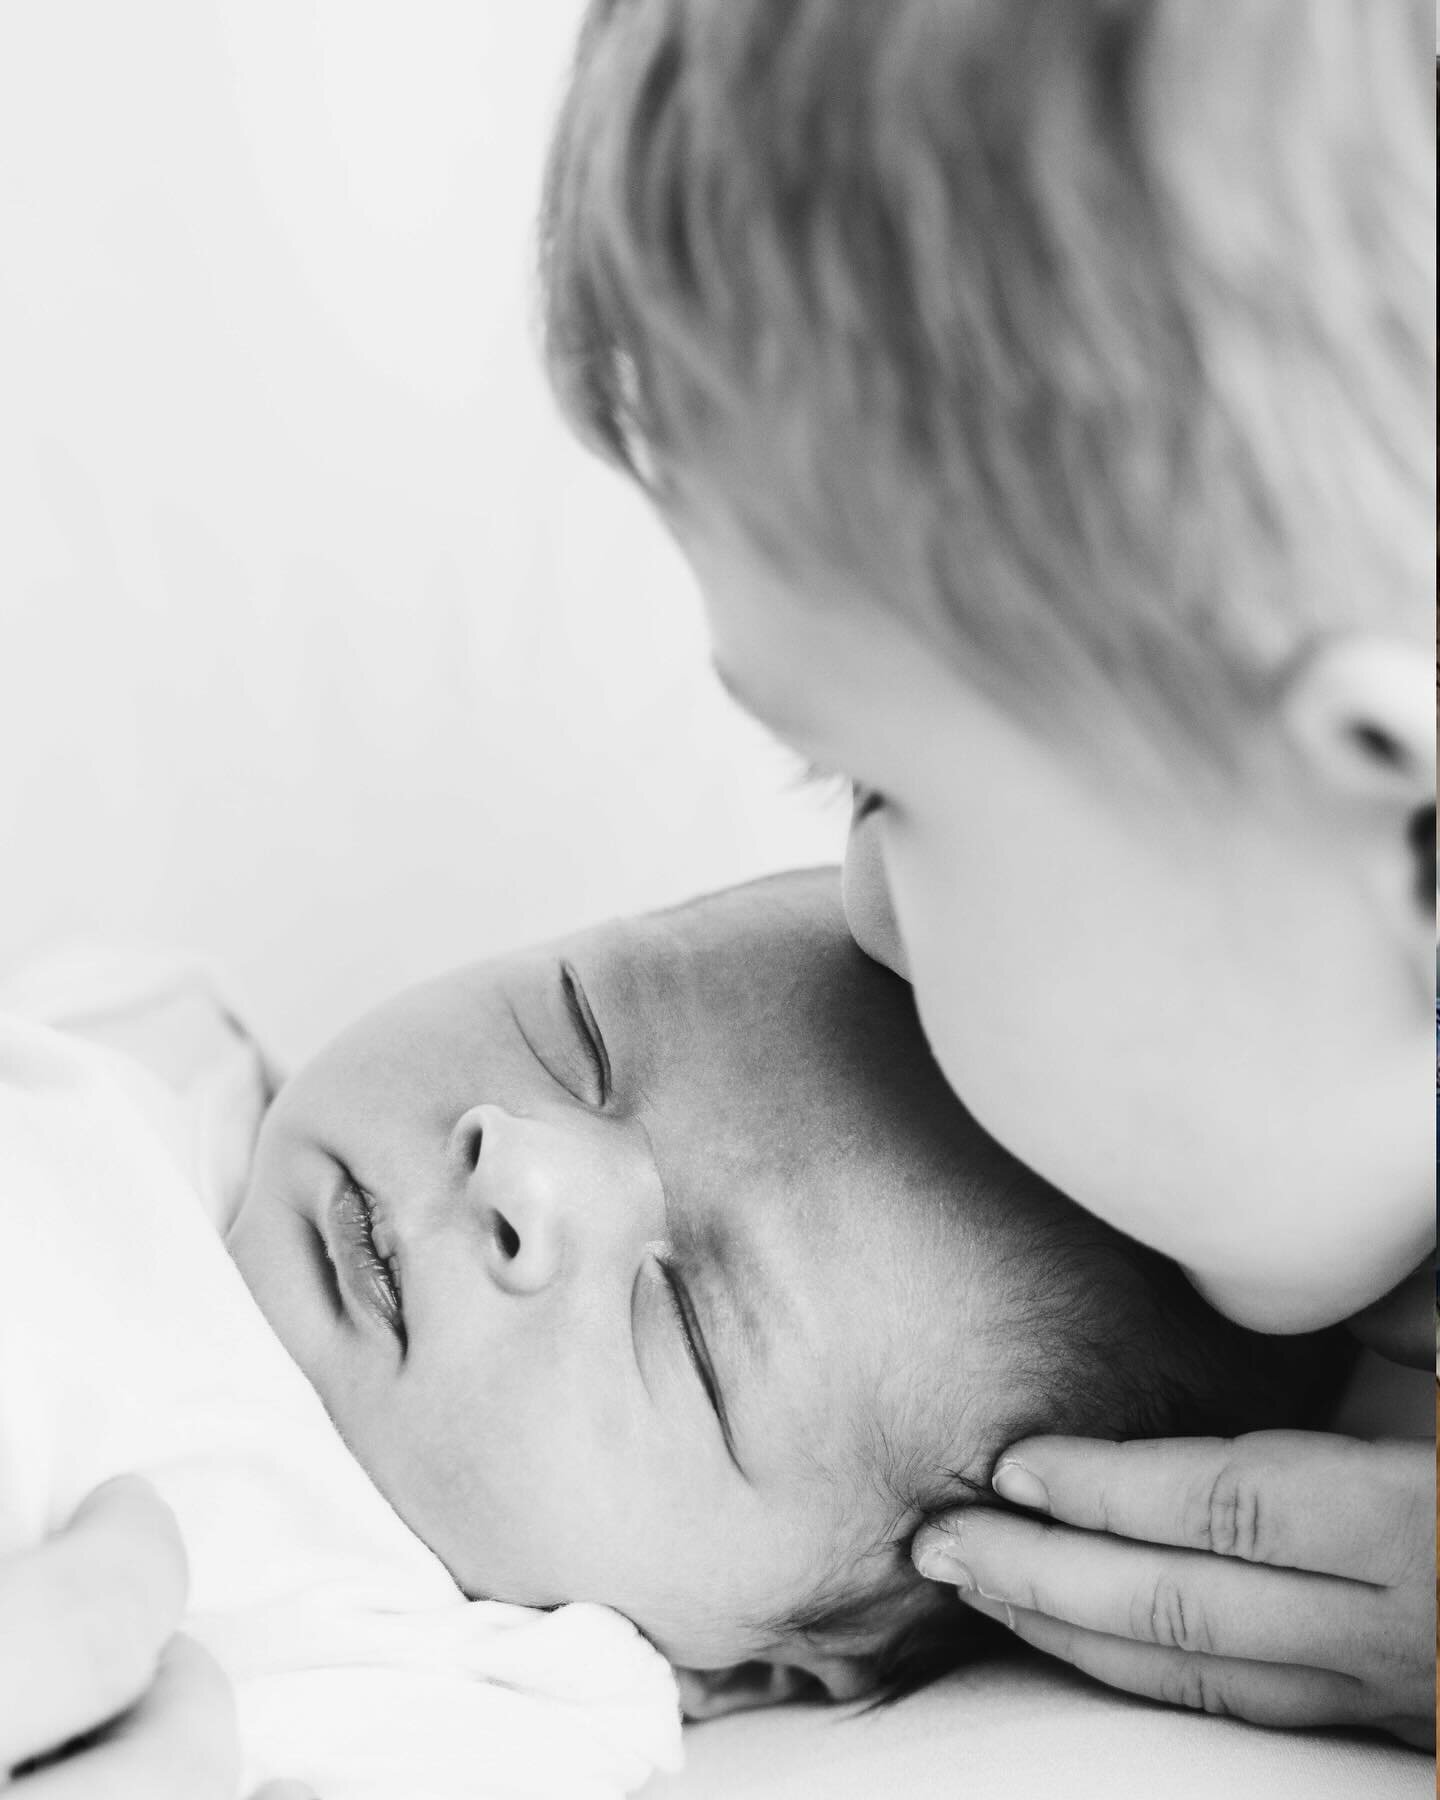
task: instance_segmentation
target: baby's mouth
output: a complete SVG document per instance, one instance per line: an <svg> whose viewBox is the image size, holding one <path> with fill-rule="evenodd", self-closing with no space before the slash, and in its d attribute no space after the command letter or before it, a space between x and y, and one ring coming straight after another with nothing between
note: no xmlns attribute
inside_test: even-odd
<svg viewBox="0 0 1440 1800"><path fill-rule="evenodd" d="M400 1341L402 1355L409 1346L402 1304L397 1245L386 1221L378 1217L374 1199L342 1166L342 1180L327 1209L325 1245L348 1309L366 1323L377 1322Z"/></svg>

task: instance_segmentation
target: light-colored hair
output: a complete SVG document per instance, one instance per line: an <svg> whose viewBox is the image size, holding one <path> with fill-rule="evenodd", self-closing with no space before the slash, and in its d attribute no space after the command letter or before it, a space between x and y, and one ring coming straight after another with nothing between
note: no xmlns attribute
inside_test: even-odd
<svg viewBox="0 0 1440 1800"><path fill-rule="evenodd" d="M1428 632L1433 454L1433 168L1428 9L1407 0L593 0L551 155L542 241L548 359L557 393L590 442L641 478L662 505L724 523L816 595L841 585L906 618L1006 703L1039 718L1093 712L1101 694L1166 737L1223 751L1239 707L1261 708L1292 660L1326 634L1362 626Z"/></svg>

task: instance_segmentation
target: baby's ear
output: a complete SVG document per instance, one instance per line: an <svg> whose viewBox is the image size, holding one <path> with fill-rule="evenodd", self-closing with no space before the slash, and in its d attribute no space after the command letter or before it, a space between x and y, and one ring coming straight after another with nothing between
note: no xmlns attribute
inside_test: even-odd
<svg viewBox="0 0 1440 1800"><path fill-rule="evenodd" d="M699 1721L741 1711L794 1702L839 1702L860 1699L872 1690L873 1680L862 1658L818 1655L805 1658L805 1664L757 1660L720 1670L676 1670L683 1714L687 1720Z"/></svg>

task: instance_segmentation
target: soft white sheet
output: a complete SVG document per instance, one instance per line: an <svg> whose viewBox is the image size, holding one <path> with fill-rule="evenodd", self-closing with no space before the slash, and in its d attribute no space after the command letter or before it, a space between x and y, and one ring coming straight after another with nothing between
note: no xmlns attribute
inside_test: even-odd
<svg viewBox="0 0 1440 1800"><path fill-rule="evenodd" d="M211 1647L235 1679L250 1781L272 1773L305 1777L329 1800L612 1800L676 1760L680 1727L673 1678L660 1657L617 1614L577 1605L552 1613L464 1600L441 1565L388 1507L335 1433L318 1400L263 1320L156 1124L166 1113L162 1088L143 1111L135 1102L148 1077L138 1068L117 1082L113 1057L46 1028L0 1016L0 1235L12 1274L0 1314L0 1555L38 1542L98 1480L131 1468L149 1475L178 1514L190 1559L192 1608L185 1627Z"/></svg>
<svg viewBox="0 0 1440 1800"><path fill-rule="evenodd" d="M1426 1800L1433 1792L1434 1764L1427 1756L1354 1736L1268 1732L1227 1720L1189 1716L1116 1695L1039 1661L969 1671L882 1713L849 1717L814 1708L748 1714L687 1729L685 1773L657 1780L645 1790L645 1800L949 1800L957 1796L994 1796L1009 1800Z"/></svg>

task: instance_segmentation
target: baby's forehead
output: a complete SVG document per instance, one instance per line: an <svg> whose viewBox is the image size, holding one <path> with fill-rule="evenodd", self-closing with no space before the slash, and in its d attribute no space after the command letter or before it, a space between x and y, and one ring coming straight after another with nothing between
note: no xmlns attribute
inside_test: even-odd
<svg viewBox="0 0 1440 1800"><path fill-rule="evenodd" d="M737 890L664 913L603 927L576 940L577 964L594 968L596 1011L603 1029L629 1034L623 1051L643 1058L646 1121L689 1239L774 1329L790 1324L800 1358L827 1358L834 1378L814 1404L844 1403L817 1440L820 1451L840 1451L857 1479L885 1476L884 1457L934 1433L919 1430L925 1359L955 1337L960 1322L950 1308L973 1235L971 1209L984 1204L994 1147L953 1098L928 1053L907 986L858 952L845 927L835 870ZM877 1416L897 1416L895 1392L878 1401L878 1388L899 1381L917 1391L902 1407L907 1429L887 1445L873 1434Z"/></svg>
<svg viewBox="0 0 1440 1800"><path fill-rule="evenodd" d="M913 1225L934 1251L955 1244L964 1231L958 1203L967 1181L995 1151L954 1098L930 1057L907 984L863 956L846 931L835 870L730 891L659 915L602 926L575 939L574 953L618 1069L629 1067L652 1129L708 1197L730 1202L723 1210L744 1213L747 1194L761 1210L802 1213L816 1242L843 1228L857 1257L866 1256L871 1235L913 1241Z"/></svg>
<svg viewBox="0 0 1440 1800"><path fill-rule="evenodd" d="M672 1062L692 1056L736 1062L769 1082L831 1085L836 1102L877 1091L886 1061L928 1066L930 1061L908 987L865 957L850 939L841 907L838 870L795 875L703 898L661 913L609 922L577 936L572 950L591 969L618 1016L617 1027L644 1031Z"/></svg>
<svg viewBox="0 0 1440 1800"><path fill-rule="evenodd" d="M662 911L607 921L577 935L574 941L578 951L629 972L642 994L713 1002L718 988L741 1010L762 1006L766 992L777 980L794 987L822 978L825 963L838 950L845 955L852 949L838 905L838 880L805 883L781 905L760 886L705 896Z"/></svg>

